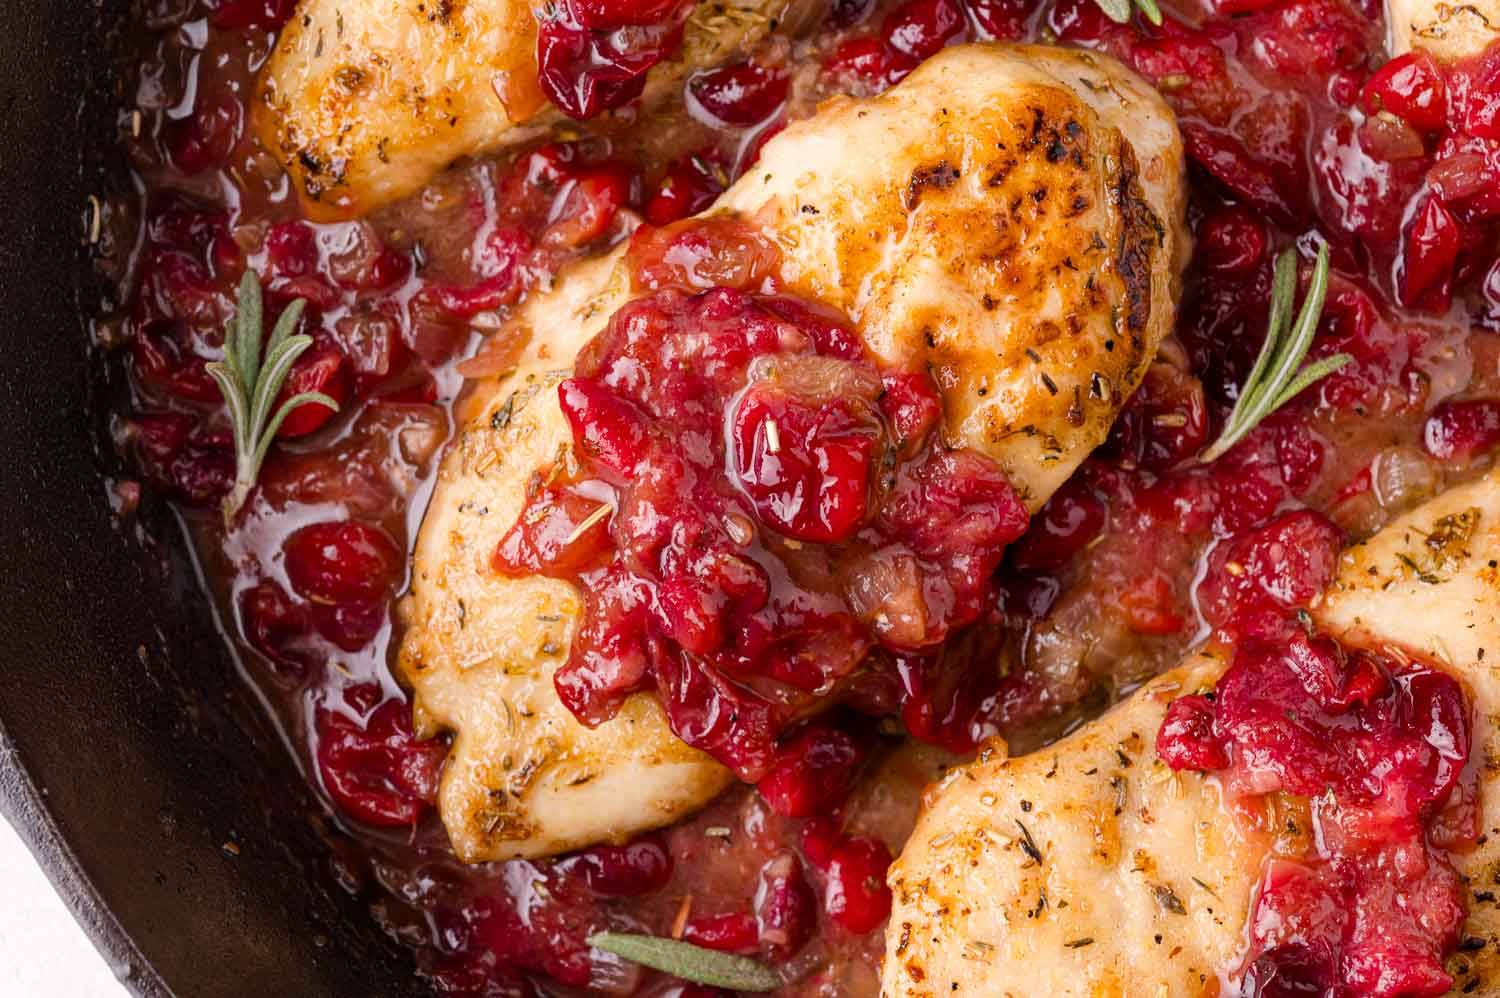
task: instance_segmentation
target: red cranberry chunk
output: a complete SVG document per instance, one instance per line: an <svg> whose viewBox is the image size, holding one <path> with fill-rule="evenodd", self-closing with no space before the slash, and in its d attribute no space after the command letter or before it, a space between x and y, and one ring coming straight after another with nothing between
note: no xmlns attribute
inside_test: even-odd
<svg viewBox="0 0 1500 998"><path fill-rule="evenodd" d="M699 71L688 80L687 89L689 96L711 121L733 127L748 127L766 120L776 113L786 100L789 78L784 72L751 62L745 62Z"/></svg>
<svg viewBox="0 0 1500 998"><path fill-rule="evenodd" d="M754 952L759 944L759 932L755 917L747 912L729 912L715 915L704 915L689 919L684 925L682 937L684 941L716 950L741 954Z"/></svg>
<svg viewBox="0 0 1500 998"><path fill-rule="evenodd" d="M828 862L824 892L824 909L836 924L849 933L860 935L877 929L890 914L892 895L886 884L886 874L892 860L888 847L878 840L863 837L846 839L834 847Z"/></svg>
<svg viewBox="0 0 1500 998"><path fill-rule="evenodd" d="M1488 400L1446 401L1438 406L1427 420L1424 431L1424 443L1428 453L1441 460L1469 460L1490 450L1500 443L1500 401Z"/></svg>
<svg viewBox="0 0 1500 998"><path fill-rule="evenodd" d="M299 529L284 544L285 567L294 591L310 601L327 604L384 601L399 580L404 561L403 553L385 532L361 521L318 522Z"/></svg>
<svg viewBox="0 0 1500 998"><path fill-rule="evenodd" d="M286 401L305 392L317 392L328 396L341 406L347 401L349 394L348 380L344 358L337 350L311 351L299 358L293 367L274 404L277 409ZM290 438L304 436L318 430L334 416L334 410L319 402L307 401L289 411L277 430L278 436Z"/></svg>
<svg viewBox="0 0 1500 998"><path fill-rule="evenodd" d="M634 897L660 889L670 880L673 868L672 858L661 841L655 837L647 837L623 846L597 845L559 863L559 870L580 876L592 892L607 897Z"/></svg>
<svg viewBox="0 0 1500 998"><path fill-rule="evenodd" d="M762 796L778 813L790 817L808 817L825 812L842 801L850 789L867 754L867 747L846 731L816 721L796 734L779 749L772 770L756 785Z"/></svg>
<svg viewBox="0 0 1500 998"><path fill-rule="evenodd" d="M397 699L380 702L381 692L372 685L345 690L346 706L341 709L326 705L318 709L316 724L318 739L317 759L324 786L341 810L356 820L372 825L395 827L414 824L435 799L445 748L438 742L418 742L412 733L409 704Z"/></svg>
<svg viewBox="0 0 1500 998"><path fill-rule="evenodd" d="M1413 128L1426 132L1440 131L1446 121L1446 91L1441 71L1431 56L1423 50L1414 50L1390 60L1365 83L1362 94L1362 103L1367 113L1374 114L1384 111L1396 115Z"/></svg>

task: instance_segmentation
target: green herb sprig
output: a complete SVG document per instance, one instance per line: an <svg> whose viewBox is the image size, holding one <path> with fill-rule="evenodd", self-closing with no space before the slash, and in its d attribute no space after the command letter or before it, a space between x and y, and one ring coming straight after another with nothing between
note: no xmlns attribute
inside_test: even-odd
<svg viewBox="0 0 1500 998"><path fill-rule="evenodd" d="M236 452L236 479L222 505L226 526L230 526L252 490L270 445L288 414L305 403L321 404L337 413L339 405L331 396L318 392L304 392L287 399L273 414L271 410L297 358L312 345L312 338L304 334L292 335L306 304L303 299L294 300L279 316L263 352L263 298L258 276L248 268L239 284L236 314L226 325L222 360L205 365L218 386L229 410Z"/></svg>
<svg viewBox="0 0 1500 998"><path fill-rule="evenodd" d="M1156 0L1095 0L1098 7L1114 22L1122 24L1129 22L1134 9L1138 9L1152 25L1160 26L1163 22L1163 17Z"/></svg>
<svg viewBox="0 0 1500 998"><path fill-rule="evenodd" d="M1312 384L1343 367L1353 359L1348 353L1339 353L1302 367L1303 361L1311 345L1325 301L1328 284L1329 259L1326 244L1320 244L1306 297L1294 323L1291 319L1297 284L1296 250L1288 247L1275 263L1267 336L1219 439L1199 455L1203 463L1214 461L1235 446L1259 423Z"/></svg>
<svg viewBox="0 0 1500 998"><path fill-rule="evenodd" d="M779 987L785 982L775 971L748 958L701 947L674 939L627 933L602 932L588 938L589 945L650 968L665 972L687 981L738 991L767 992Z"/></svg>

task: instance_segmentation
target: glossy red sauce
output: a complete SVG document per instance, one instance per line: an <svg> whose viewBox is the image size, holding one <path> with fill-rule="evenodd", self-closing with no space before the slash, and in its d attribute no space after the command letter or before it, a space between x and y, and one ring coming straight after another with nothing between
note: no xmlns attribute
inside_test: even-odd
<svg viewBox="0 0 1500 998"><path fill-rule="evenodd" d="M1018 751L1044 743L1214 633L1240 642L1220 697L1175 709L1166 751L1182 766L1223 771L1248 801L1337 791L1319 816L1329 841L1268 866L1258 893L1246 969L1249 993L1299 993L1337 979L1349 994L1395 994L1368 974L1388 967L1414 993L1429 993L1457 921L1448 851L1471 834L1471 777L1452 767L1468 729L1461 696L1429 666L1352 656L1303 633L1294 616L1331 570L1333 548L1483 467L1500 436L1500 130L1500 47L1457 69L1415 55L1383 64L1380 5L1323 0L1171 5L1166 26L1114 25L1088 0L835 0L813 17L817 38L694 74L677 105L624 131L594 122L531 151L460 164L408 201L356 223L315 224L302 217L280 168L244 134L250 84L293 5L285 0L152 0L141 11L149 43L120 125L144 194L120 210L113 269L127 307L97 324L98 342L126 356L133 400L116 425L148 491L179 503L230 631L342 830L329 841L340 876L446 994L712 996L586 948L597 927L670 934L777 962L796 995L871 995L886 910L883 870L907 831L916 788L870 787L896 729L960 752L998 732ZM559 535L525 537L514 553L562 576L603 580L568 671L575 710L601 718L628 688L679 689L678 726L757 780L662 834L557 860L459 866L431 809L444 745L418 742L387 659L397 637L390 613L462 380L505 369L504 343L474 352L514 304L571 260L701 210L753 160L764 139L829 93L883 90L944 44L979 38L1039 39L1108 50L1156 83L1178 114L1190 158L1190 224L1196 244L1176 329L1110 438L994 564L1017 522L950 542L901 508L906 489L941 495L958 517L976 494L1005 509L993 471L932 448L925 378L877 368L849 336L846 322L779 292L771 262L742 261L754 279L645 274L647 296L590 349L569 389L586 475L549 496ZM228 424L203 364L215 357L243 267L263 275L271 314L301 296L315 346L298 364L295 387L329 392L344 410L301 409L286 424L242 520L226 534L215 510L234 473ZM1262 340L1274 254L1317 233L1333 247L1334 275L1313 355L1349 351L1356 361L1291 404L1210 467L1192 459L1218 432ZM685 4L568 2L551 6L542 28L542 84L578 119L633 100L648 68L678 45ZM707 541L705 561L753 567L730 606L667 546L611 517L563 545L600 501L660 504ZM722 689L787 697L744 737L693 722ZM662 331L674 350L724 352L716 378L682 379L630 334L631 321ZM922 608L923 629L884 631L851 578ZM748 668L733 656L772 624L810 654ZM612 638L653 647L640 671L586 661ZM767 422L787 425L784 475L766 474ZM621 360L638 357L657 377L640 386L618 377ZM697 433L698 452L666 455L653 439ZM631 585L652 594L652 614L628 612ZM710 432L714 408L737 415L728 434ZM659 492L642 485L641 466L661 473ZM1361 764L1389 760L1377 787ZM843 703L810 721L803 714L826 699ZM833 375L857 390L825 399Z"/></svg>
<svg viewBox="0 0 1500 998"><path fill-rule="evenodd" d="M587 605L569 659L554 680L564 703L586 724L600 724L634 691L655 688L675 732L755 783L778 761L777 739L790 724L821 706L849 698L870 650L913 651L934 647L981 615L1005 546L1025 531L1027 512L997 464L974 452L948 449L940 439L941 399L927 371L880 370L843 318L775 290L778 253L747 225L711 220L638 233L629 258L641 296L622 308L577 358L574 375L557 388L582 468L539 488L494 554L497 569L520 575L538 572L577 583Z"/></svg>

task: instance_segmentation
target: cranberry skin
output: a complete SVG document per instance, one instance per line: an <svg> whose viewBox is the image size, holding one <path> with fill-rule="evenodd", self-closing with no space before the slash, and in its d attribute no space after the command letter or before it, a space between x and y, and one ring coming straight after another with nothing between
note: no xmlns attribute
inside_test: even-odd
<svg viewBox="0 0 1500 998"><path fill-rule="evenodd" d="M724 189L724 185L712 168L711 161L703 154L695 154L676 161L668 169L657 190L646 203L644 213L646 221L653 226L661 226L694 215L707 208Z"/></svg>
<svg viewBox="0 0 1500 998"><path fill-rule="evenodd" d="M630 195L630 178L623 169L605 166L586 171L572 181L557 210L558 220L549 225L539 240L543 246L573 249L585 246L604 237L614 222L620 209L628 202Z"/></svg>
<svg viewBox="0 0 1500 998"><path fill-rule="evenodd" d="M1396 282L1402 304L1414 305L1430 292L1437 292L1441 306L1446 306L1447 291L1463 239L1458 223L1437 197L1429 196L1403 234L1402 247L1396 271Z"/></svg>
<svg viewBox="0 0 1500 998"><path fill-rule="evenodd" d="M630 477L645 455L647 442L642 413L636 406L593 379L573 378L560 383L558 391L561 408L568 421L580 451L586 459L621 477Z"/></svg>
<svg viewBox="0 0 1500 998"><path fill-rule="evenodd" d="M1273 619L1280 620L1285 610L1307 605L1332 582L1344 538L1342 530L1324 516L1308 509L1283 514L1260 528L1220 545L1210 558L1208 570L1199 588L1199 604L1206 621L1217 627L1257 627L1255 616L1269 612Z"/></svg>
<svg viewBox="0 0 1500 998"><path fill-rule="evenodd" d="M657 837L647 837L623 846L598 845L565 860L558 865L561 870L579 876L593 893L606 897L635 897L658 890L665 886L672 876L673 860L662 843Z"/></svg>
<svg viewBox="0 0 1500 998"><path fill-rule="evenodd" d="M310 275L317 272L320 260L320 253L314 230L308 225L299 221L289 221L276 224L266 233L265 248L271 277L292 278Z"/></svg>
<svg viewBox="0 0 1500 998"><path fill-rule="evenodd" d="M243 132L244 111L242 105L232 97L226 96L207 107L195 109L188 117L169 124L166 139L169 155L173 164L185 174L194 175L222 165L229 159Z"/></svg>
<svg viewBox="0 0 1500 998"><path fill-rule="evenodd" d="M732 127L748 127L766 120L778 112L786 100L790 78L783 72L750 61L699 71L688 80L687 91L691 101L714 123Z"/></svg>
<svg viewBox="0 0 1500 998"><path fill-rule="evenodd" d="M348 400L349 382L344 357L337 350L323 350L298 358L273 406L273 413L288 399L305 392L319 392L330 397L341 407ZM277 431L279 437L293 438L307 435L321 428L335 415L335 411L324 404L310 401L298 405L289 412Z"/></svg>
<svg viewBox="0 0 1500 998"><path fill-rule="evenodd" d="M833 543L850 537L865 516L873 461L879 438L879 426L857 414L846 400L833 400L816 409L772 390L753 388L746 393L732 416L735 468L741 488L748 494L761 521L795 539L817 543Z"/></svg>
<svg viewBox="0 0 1500 998"><path fill-rule="evenodd" d="M1058 568L1101 533L1107 520L1107 508L1080 477L1074 477L1064 484L1034 517L1027 532L1012 549L1012 563L1021 571L1036 572Z"/></svg>
<svg viewBox="0 0 1500 998"><path fill-rule="evenodd" d="M914 62L922 61L939 51L946 43L964 30L965 20L963 10L956 0L907 0L888 15L882 25L882 35L886 45Z"/></svg>
<svg viewBox="0 0 1500 998"><path fill-rule="evenodd" d="M136 330L130 344L134 374L142 385L188 401L217 404L222 398L219 388L206 371L206 360L193 352L189 344L190 332L179 323L155 322L143 325Z"/></svg>
<svg viewBox="0 0 1500 998"><path fill-rule="evenodd" d="M381 694L377 686L352 687L344 694L351 708L365 719L360 720L328 707L319 708L316 721L318 737L317 759L324 786L342 811L361 823L384 827L408 826L419 820L435 799L446 749L438 742L418 742L412 732L409 705L400 700L379 701Z"/></svg>
<svg viewBox="0 0 1500 998"><path fill-rule="evenodd" d="M878 38L867 37L848 39L841 43L825 61L824 71L835 76L849 76L875 86L888 86L897 82L914 69L916 64L911 58L891 48Z"/></svg>
<svg viewBox="0 0 1500 998"><path fill-rule="evenodd" d="M1428 453L1441 460L1467 461L1500 444L1500 401L1486 400L1467 400L1463 401L1447 401L1439 405L1429 417L1424 427L1424 446Z"/></svg>
<svg viewBox="0 0 1500 998"><path fill-rule="evenodd" d="M305 599L324 604L375 602L385 599L399 580L404 564L404 554L383 530L365 523L354 521L325 521L302 527L287 538L283 548L286 572L294 590Z"/></svg>
<svg viewBox="0 0 1500 998"><path fill-rule="evenodd" d="M847 838L834 848L827 867L823 908L836 924L851 934L862 935L876 929L889 917L892 897L885 877L893 858L884 843L871 837Z"/></svg>
<svg viewBox="0 0 1500 998"><path fill-rule="evenodd" d="M309 649L300 646L308 631L309 623L303 607L294 602L281 586L266 579L241 594L238 603L242 632L248 643L270 661L278 674L294 679L300 679L308 673L315 660Z"/></svg>
<svg viewBox="0 0 1500 998"><path fill-rule="evenodd" d="M212 9L211 21L215 27L233 30L242 30L252 28L271 30L279 29L289 18L296 4L296 0L220 0L210 5Z"/></svg>
<svg viewBox="0 0 1500 998"><path fill-rule="evenodd" d="M537 573L562 578L595 565L608 555L612 514L599 517L600 502L565 488L551 487L534 497L525 516L519 519L497 545L493 560L496 571L517 577Z"/></svg>
<svg viewBox="0 0 1500 998"><path fill-rule="evenodd" d="M791 851L783 851L772 858L762 867L753 903L760 945L775 957L784 959L799 950L815 930L817 922L815 898L802 872L801 863Z"/></svg>
<svg viewBox="0 0 1500 998"><path fill-rule="evenodd" d="M743 912L731 912L722 914L701 916L689 919L683 926L683 941L720 951L743 954L753 952L759 945L759 935L757 922L751 914Z"/></svg>
<svg viewBox="0 0 1500 998"><path fill-rule="evenodd" d="M1196 249L1197 257L1211 273L1227 276L1241 276L1251 273L1265 258L1268 238L1266 230L1260 219L1246 207L1238 205L1221 209L1207 217L1200 227Z"/></svg>
<svg viewBox="0 0 1500 998"><path fill-rule="evenodd" d="M1027 21L1036 5L1032 0L966 0L965 7L980 30L978 40L1020 40L1025 33Z"/></svg>
<svg viewBox="0 0 1500 998"><path fill-rule="evenodd" d="M206 507L220 501L231 489L235 476L235 460L230 448L204 435L193 417L177 413L146 413L136 418L132 425L133 442L144 473L155 484L186 505L197 508Z"/></svg>
<svg viewBox="0 0 1500 998"><path fill-rule="evenodd" d="M1229 761L1225 748L1214 732L1213 705L1202 696L1193 695L1179 698L1170 704L1156 741L1157 755L1174 770L1217 771L1228 767Z"/></svg>
<svg viewBox="0 0 1500 998"><path fill-rule="evenodd" d="M564 114L581 121L607 110L620 107L638 98L644 89L647 71L677 49L682 38L681 5L676 6L670 18L621 29L592 29L580 21L574 0L562 0L538 26L538 80L545 94Z"/></svg>
<svg viewBox="0 0 1500 998"><path fill-rule="evenodd" d="M668 20L674 17L681 5L681 0L572 0L573 9L580 23L592 29L607 30L630 26L649 25Z"/></svg>
<svg viewBox="0 0 1500 998"><path fill-rule="evenodd" d="M1417 130L1430 133L1441 130L1445 124L1446 110L1446 88L1441 71L1431 56L1423 50L1414 50L1391 60L1374 73L1365 84L1361 94L1362 106L1369 115L1384 111L1395 115Z"/></svg>
<svg viewBox="0 0 1500 998"><path fill-rule="evenodd" d="M846 731L824 724L813 722L779 748L771 770L756 786L760 794L776 812L788 817L807 817L826 812L846 797L867 755L867 747Z"/></svg>

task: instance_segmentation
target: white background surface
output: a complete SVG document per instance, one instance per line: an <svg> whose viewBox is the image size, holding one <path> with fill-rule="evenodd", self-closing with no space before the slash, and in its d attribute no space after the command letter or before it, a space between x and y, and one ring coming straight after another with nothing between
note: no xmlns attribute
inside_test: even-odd
<svg viewBox="0 0 1500 998"><path fill-rule="evenodd" d="M55 893L47 879L7 822L0 818L0 995L21 998L125 998L125 991Z"/></svg>

